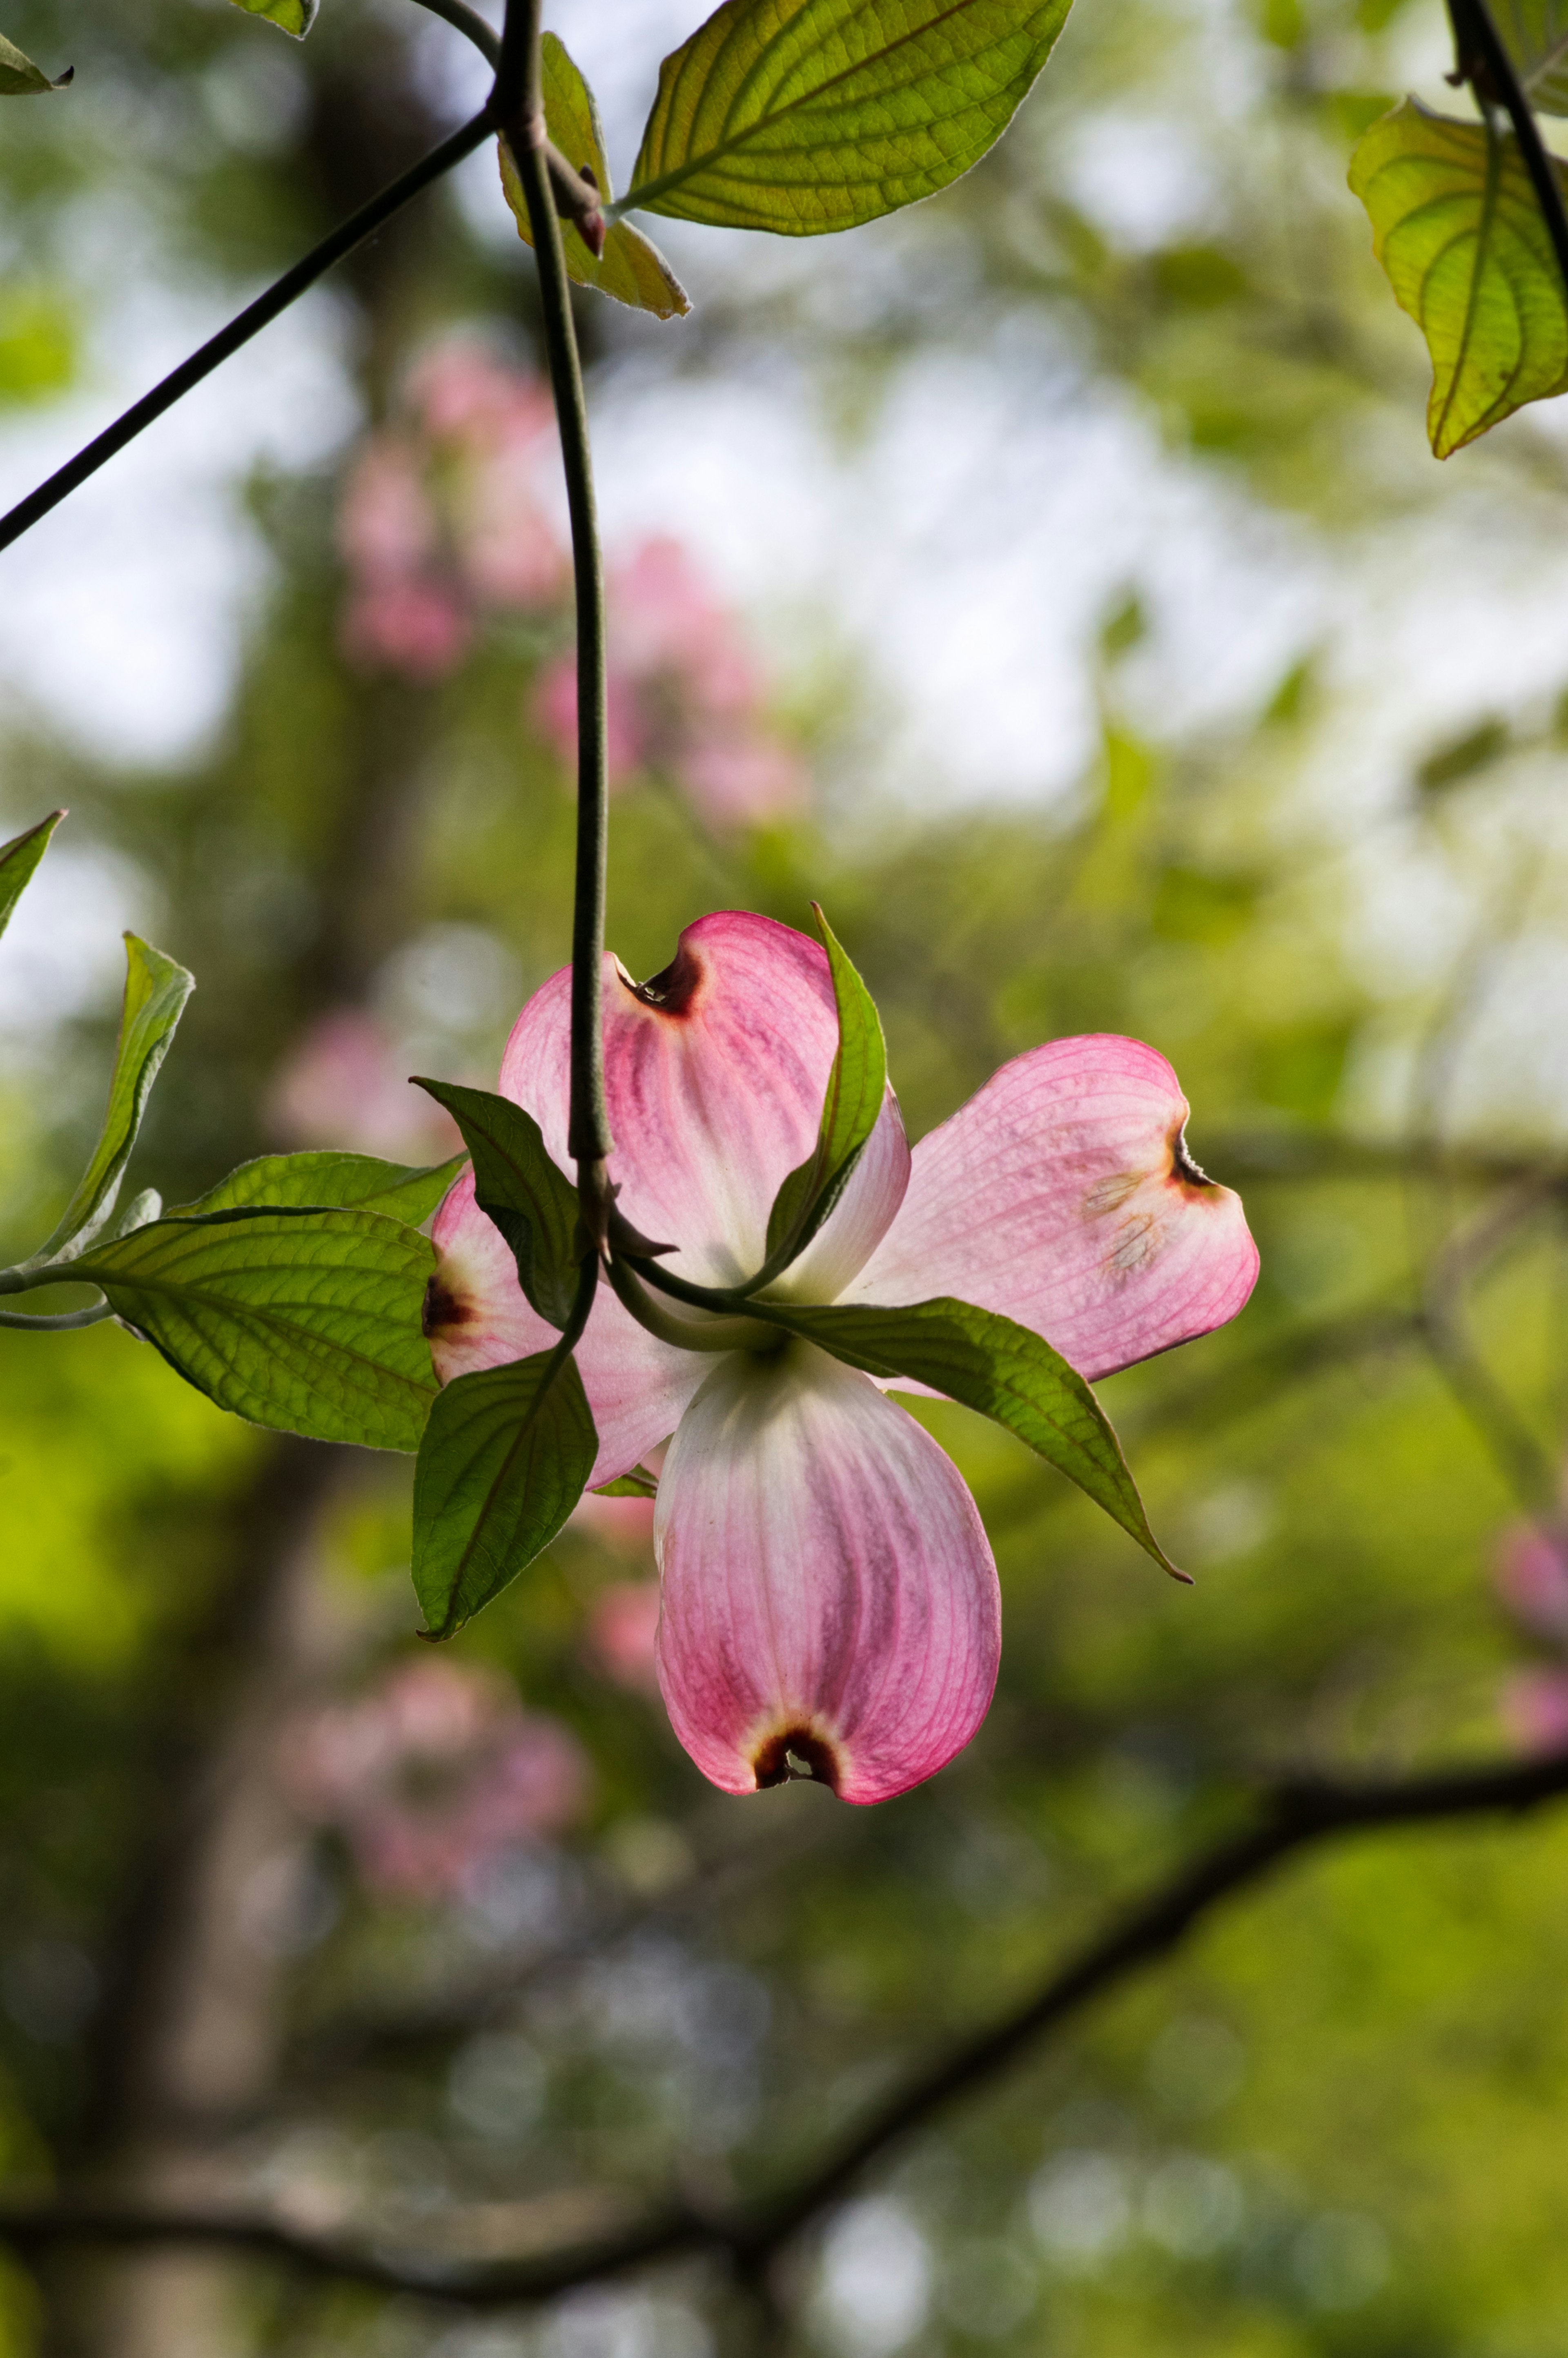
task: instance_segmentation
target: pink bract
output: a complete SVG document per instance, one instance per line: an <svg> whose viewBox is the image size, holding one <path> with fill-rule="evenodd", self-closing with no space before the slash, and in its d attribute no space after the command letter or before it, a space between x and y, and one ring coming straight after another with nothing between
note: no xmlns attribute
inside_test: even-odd
<svg viewBox="0 0 1568 2358"><path fill-rule="evenodd" d="M659 1678L676 1734L710 1779L734 1793L779 1780L797 1763L855 1801L886 1799L931 1775L968 1743L988 1710L1000 1653L1000 1602L990 1547L957 1470L910 1416L866 1378L802 1343L701 1354L653 1337L602 1284L577 1357L600 1440L593 1484L623 1474L673 1433L659 1487L654 1544L663 1584ZM1052 1043L1015 1059L911 1155L892 1091L849 1184L824 1228L775 1289L779 1299L907 1303L951 1293L1032 1325L1091 1376L1128 1365L1221 1325L1247 1301L1258 1263L1238 1199L1192 1165L1182 1142L1188 1109L1166 1060L1135 1041L1102 1036ZM768 919L723 912L687 928L671 967L641 986L606 957L605 1058L620 1208L641 1233L676 1247L663 1265L699 1284L734 1285L760 1267L777 1186L812 1151L838 1030L827 960L816 943ZM438 1213L430 1340L441 1380L547 1348L556 1337L521 1295L513 1258L465 1182ZM519 1016L503 1063L500 1088L530 1111L566 1171L570 975L546 982Z"/></svg>

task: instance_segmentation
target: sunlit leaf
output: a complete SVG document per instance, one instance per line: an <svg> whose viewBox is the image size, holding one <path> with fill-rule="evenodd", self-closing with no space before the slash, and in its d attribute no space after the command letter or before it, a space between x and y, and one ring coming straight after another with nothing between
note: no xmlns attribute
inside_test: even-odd
<svg viewBox="0 0 1568 2358"><path fill-rule="evenodd" d="M1005 1317L946 1297L903 1307L777 1305L773 1313L782 1323L850 1365L885 1379L903 1376L979 1411L1011 1431L1076 1484L1169 1573L1184 1579L1156 1541L1117 1437L1087 1381L1039 1336Z"/></svg>
<svg viewBox="0 0 1568 2358"><path fill-rule="evenodd" d="M133 935L126 934L128 971L114 1065L103 1130L93 1157L56 1229L33 1260L35 1263L61 1260L81 1252L107 1223L152 1087L194 983L189 972Z"/></svg>
<svg viewBox="0 0 1568 2358"><path fill-rule="evenodd" d="M631 1472L605 1484L596 1487L593 1495L598 1497L654 1498L657 1491L657 1477L643 1467L638 1466Z"/></svg>
<svg viewBox="0 0 1568 2358"><path fill-rule="evenodd" d="M363 1211L297 1212L241 1209L205 1217L160 1219L120 1240L97 1245L71 1265L71 1275L100 1285L117 1314L151 1341L179 1374L222 1407L255 1422L323 1440L410 1451L416 1448L436 1389L420 1323L424 1292L435 1267L434 1249L416 1231L398 1221Z"/></svg>
<svg viewBox="0 0 1568 2358"><path fill-rule="evenodd" d="M200 1199L177 1207L178 1216L187 1217L249 1206L349 1208L373 1211L417 1227L434 1211L460 1173L467 1157L460 1155L438 1166L402 1166L364 1154L328 1150L260 1157L239 1166Z"/></svg>
<svg viewBox="0 0 1568 2358"><path fill-rule="evenodd" d="M579 1205L576 1191L549 1156L536 1121L514 1101L490 1092L421 1078L416 1082L451 1114L473 1159L477 1206L495 1223L514 1252L523 1290L538 1314L563 1329L571 1315L578 1282Z"/></svg>
<svg viewBox="0 0 1568 2358"><path fill-rule="evenodd" d="M266 19L295 38L302 39L310 29L316 16L319 0L234 0L234 4L248 13Z"/></svg>
<svg viewBox="0 0 1568 2358"><path fill-rule="evenodd" d="M51 80L9 40L0 35L0 96L44 94L65 88L72 81L74 69L69 68L56 79Z"/></svg>
<svg viewBox="0 0 1568 2358"><path fill-rule="evenodd" d="M1546 225L1512 135L1433 114L1409 98L1368 130L1354 153L1348 181L1373 222L1374 247L1400 303L1423 330L1434 369L1426 424L1433 453L1444 459L1531 400L1568 390L1568 299Z"/></svg>
<svg viewBox="0 0 1568 2358"><path fill-rule="evenodd" d="M624 210L637 208L716 224L805 235L846 229L930 195L975 165L1000 136L1038 75L1065 19L1066 0L728 0L681 49L665 59Z"/></svg>
<svg viewBox="0 0 1568 2358"><path fill-rule="evenodd" d="M5 932L21 895L39 864L64 811L58 809L36 826L0 846L0 936Z"/></svg>
<svg viewBox="0 0 1568 2358"><path fill-rule="evenodd" d="M829 1076L814 1153L784 1179L770 1213L763 1279L778 1274L820 1228L838 1199L881 1112L886 1088L886 1049L880 1017L871 995L817 907L813 906L829 960L838 1020L838 1042Z"/></svg>
<svg viewBox="0 0 1568 2358"><path fill-rule="evenodd" d="M688 313L691 304L683 287L653 243L629 222L608 222L603 254L596 259L573 222L562 222L563 250L568 275L576 283L590 286L625 304L666 319ZM587 168L607 205L613 193L597 106L581 73L557 36L546 32L541 42L546 128L550 140L579 173ZM503 187L524 243L534 243L525 198L512 154L504 139L498 144Z"/></svg>
<svg viewBox="0 0 1568 2358"><path fill-rule="evenodd" d="M1537 111L1553 114L1568 114L1568 0L1489 0L1493 21L1516 69L1527 97Z"/></svg>
<svg viewBox="0 0 1568 2358"><path fill-rule="evenodd" d="M415 1476L413 1578L431 1638L449 1638L514 1578L557 1536L582 1494L599 1446L593 1420L575 1362L568 1354L557 1368L554 1353L543 1353L516 1362L457 1377L442 1390L431 1412Z"/></svg>

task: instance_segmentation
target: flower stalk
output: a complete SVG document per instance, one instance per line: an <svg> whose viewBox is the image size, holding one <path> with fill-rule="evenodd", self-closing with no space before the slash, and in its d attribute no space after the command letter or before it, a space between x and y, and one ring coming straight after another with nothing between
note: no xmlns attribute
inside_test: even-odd
<svg viewBox="0 0 1568 2358"><path fill-rule="evenodd" d="M608 817L607 698L604 572L598 525L586 403L544 121L540 47L540 0L508 0L492 108L507 133L526 200L538 269L544 339L561 442L571 529L576 612L578 694L578 807L572 956L569 1152L575 1160L585 1229L596 1252L603 1251L612 1197L605 1163L612 1146L606 1103L602 1038L602 994Z"/></svg>

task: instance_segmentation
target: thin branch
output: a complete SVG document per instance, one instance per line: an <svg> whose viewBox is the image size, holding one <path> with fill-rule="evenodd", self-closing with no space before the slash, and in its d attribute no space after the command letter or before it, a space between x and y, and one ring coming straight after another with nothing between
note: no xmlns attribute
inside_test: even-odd
<svg viewBox="0 0 1568 2358"><path fill-rule="evenodd" d="M0 520L0 551L10 546L318 282L325 273L390 220L409 201L470 154L496 126L490 103L482 111L348 219L160 383Z"/></svg>
<svg viewBox="0 0 1568 2358"><path fill-rule="evenodd" d="M860 2127L794 2187L743 2213L722 2218L680 2204L619 2235L479 2268L434 2255L416 2260L387 2246L359 2246L295 2230L264 2214L155 2211L105 2203L0 2204L0 2238L27 2259L61 2245L136 2246L201 2245L249 2252L311 2275L478 2309L516 2306L555 2296L575 2286L701 2250L721 2255L751 2276L841 2198L862 2173L948 2104L984 2090L1031 2045L1147 1965L1168 1955L1222 1902L1261 1881L1286 1859L1335 1836L1502 1813L1519 1815L1568 1795L1568 1755L1396 1779L1281 1780L1259 1792L1253 1825L1215 1845L1159 1886L1007 2017L961 2044L868 2115Z"/></svg>
<svg viewBox="0 0 1568 2358"><path fill-rule="evenodd" d="M42 1332L63 1332L82 1329L114 1318L116 1314L106 1300L83 1309L61 1314L29 1314L0 1311L0 1327Z"/></svg>
<svg viewBox="0 0 1568 2358"><path fill-rule="evenodd" d="M1545 146L1533 113L1485 0L1449 0L1449 14L1455 39L1457 78L1469 82L1486 107L1499 103L1509 114L1552 244L1566 294L1568 290L1568 215L1555 162Z"/></svg>
<svg viewBox="0 0 1568 2358"><path fill-rule="evenodd" d="M499 71L502 55L502 45L499 38L489 24L467 0L416 0L416 4L441 18L463 34L481 54L493 71Z"/></svg>
<svg viewBox="0 0 1568 2358"><path fill-rule="evenodd" d="M571 525L576 608L579 770L571 995L569 1152L577 1163L585 1227L594 1247L603 1249L611 1201L605 1162L612 1147L606 1102L602 1033L602 991L608 819L605 595L586 403L543 108L539 27L540 0L508 0L492 106L509 141L524 190L538 269L543 328L562 450Z"/></svg>

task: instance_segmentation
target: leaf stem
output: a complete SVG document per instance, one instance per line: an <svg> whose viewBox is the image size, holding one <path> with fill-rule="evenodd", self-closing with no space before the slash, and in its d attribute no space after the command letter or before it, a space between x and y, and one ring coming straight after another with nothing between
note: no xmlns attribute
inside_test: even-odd
<svg viewBox="0 0 1568 2358"><path fill-rule="evenodd" d="M576 604L578 697L578 814L572 954L569 1152L577 1163L583 1219L596 1251L603 1251L611 1197L605 1162L612 1147L606 1101L602 1039L602 995L607 839L606 661L604 587L585 396L554 189L546 155L539 48L540 0L508 0L492 105L514 153L527 207L538 269L545 341L559 429L571 524Z"/></svg>
<svg viewBox="0 0 1568 2358"><path fill-rule="evenodd" d="M394 216L403 206L473 151L496 127L493 98L483 110L344 222L209 341L0 520L0 551L10 546L313 286L329 270Z"/></svg>
<svg viewBox="0 0 1568 2358"><path fill-rule="evenodd" d="M462 33L485 58L492 70L499 70L502 52L500 40L490 25L467 0L416 0L416 3Z"/></svg>
<svg viewBox="0 0 1568 2358"><path fill-rule="evenodd" d="M51 1314L36 1314L0 1311L0 1326L39 1332L62 1332L89 1327L116 1315L106 1300L80 1311ZM56 1282L67 1282L69 1279L57 1279Z"/></svg>
<svg viewBox="0 0 1568 2358"><path fill-rule="evenodd" d="M1568 295L1568 215L1556 162L1544 144L1534 114L1485 0L1447 0L1455 45L1455 77L1468 82L1486 108L1489 103L1500 103L1509 117L1554 250L1564 289Z"/></svg>

